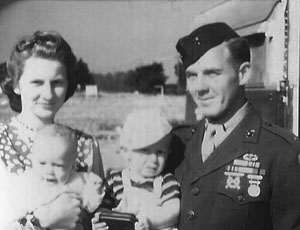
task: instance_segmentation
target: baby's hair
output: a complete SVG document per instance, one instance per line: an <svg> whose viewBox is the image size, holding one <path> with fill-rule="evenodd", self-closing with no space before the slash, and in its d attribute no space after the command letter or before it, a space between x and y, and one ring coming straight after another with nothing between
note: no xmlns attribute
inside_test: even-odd
<svg viewBox="0 0 300 230"><path fill-rule="evenodd" d="M51 124L44 127L38 131L35 139L38 143L39 138L47 138L45 139L52 138L58 138L64 141L70 145L68 146L72 146L74 147L74 151L76 151L77 145L77 137L75 131L70 128L67 127L59 124Z"/></svg>

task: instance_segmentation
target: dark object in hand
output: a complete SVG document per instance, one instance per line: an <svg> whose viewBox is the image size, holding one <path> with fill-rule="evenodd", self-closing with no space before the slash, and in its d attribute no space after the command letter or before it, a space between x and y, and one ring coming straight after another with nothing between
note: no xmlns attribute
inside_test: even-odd
<svg viewBox="0 0 300 230"><path fill-rule="evenodd" d="M135 229L135 225L134 225L137 220L136 216L134 214L117 212L115 211L109 211L103 210L105 211L101 211L99 215L99 222L104 222L109 226L109 230L121 230L119 229L126 230L133 230Z"/></svg>

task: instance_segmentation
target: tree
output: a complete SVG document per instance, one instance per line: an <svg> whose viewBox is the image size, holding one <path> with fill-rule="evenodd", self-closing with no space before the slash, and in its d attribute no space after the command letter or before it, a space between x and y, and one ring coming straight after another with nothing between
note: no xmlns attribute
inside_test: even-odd
<svg viewBox="0 0 300 230"><path fill-rule="evenodd" d="M132 92L136 90L136 83L137 75L135 70L129 70L126 74L125 79L125 83L124 81L125 88L128 90L126 91Z"/></svg>
<svg viewBox="0 0 300 230"><path fill-rule="evenodd" d="M186 78L185 71L181 62L180 61L176 63L174 67L175 71L175 75L178 77L177 84L177 93L182 94L184 94L186 91Z"/></svg>
<svg viewBox="0 0 300 230"><path fill-rule="evenodd" d="M93 74L93 77L99 91L100 90L105 91L112 92L114 91L113 86L113 79L114 75L110 73L104 74L99 73L97 74Z"/></svg>
<svg viewBox="0 0 300 230"><path fill-rule="evenodd" d="M1 64L0 62L0 85L1 89L0 90L0 95L3 90L3 88L2 83L5 82L7 75L6 62L2 62Z"/></svg>
<svg viewBox="0 0 300 230"><path fill-rule="evenodd" d="M130 70L126 72L121 72L121 71L114 73L108 73L104 75L100 73L96 74L93 74L94 81L97 83L98 89L110 92L132 92L136 90L142 93L153 93L155 90L155 86L160 85L165 86L165 82L167 78L164 73L163 67L161 63L154 63L152 64L138 67L134 70Z"/></svg>
<svg viewBox="0 0 300 230"><path fill-rule="evenodd" d="M135 87L135 89L142 93L153 93L155 89L155 86L160 85L165 86L165 83L167 79L167 76L165 76L163 67L162 63L155 63L155 62L152 64L139 67L138 66L134 72L133 76L129 76L134 79Z"/></svg>
<svg viewBox="0 0 300 230"><path fill-rule="evenodd" d="M85 86L88 85L95 84L95 82L93 77L89 70L87 63L86 63L81 59L79 59L79 61L77 63L75 76L78 78L78 85L80 85L80 89L81 91L85 90Z"/></svg>
<svg viewBox="0 0 300 230"><path fill-rule="evenodd" d="M7 73L6 66L6 62L2 62L1 64L0 62L0 81L5 80Z"/></svg>

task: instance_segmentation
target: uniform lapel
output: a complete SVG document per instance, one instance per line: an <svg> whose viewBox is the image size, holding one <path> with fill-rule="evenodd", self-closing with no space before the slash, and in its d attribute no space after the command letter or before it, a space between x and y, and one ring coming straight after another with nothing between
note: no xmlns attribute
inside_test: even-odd
<svg viewBox="0 0 300 230"><path fill-rule="evenodd" d="M189 143L186 147L186 154L188 163L190 168L193 172L192 174L200 174L203 168L202 166L203 164L201 156L201 145L203 138L205 127L205 121L203 120L198 123L195 133L193 137Z"/></svg>
<svg viewBox="0 0 300 230"><path fill-rule="evenodd" d="M204 130L204 125L203 123L200 129L199 135L202 139L198 139L198 145L195 143L189 148L186 150L191 152L191 157L189 161L193 170L192 176L190 182L193 182L227 164L235 159L240 157L249 151L249 143L255 143L257 142L261 125L261 118L252 107L249 112L246 116L241 122L230 134L215 150L208 158L204 163L202 163L201 154L201 144L203 136ZM195 138L193 138L193 142L196 142Z"/></svg>

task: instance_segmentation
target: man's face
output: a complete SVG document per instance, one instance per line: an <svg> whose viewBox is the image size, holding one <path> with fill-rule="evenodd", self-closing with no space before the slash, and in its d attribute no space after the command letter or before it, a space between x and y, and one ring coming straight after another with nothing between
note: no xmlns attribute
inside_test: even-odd
<svg viewBox="0 0 300 230"><path fill-rule="evenodd" d="M204 117L214 120L220 120L225 118L238 109L239 102L244 99L240 92L239 70L232 64L230 52L224 43L211 49L195 62L186 69L187 83L187 87L193 99L202 113Z"/></svg>

